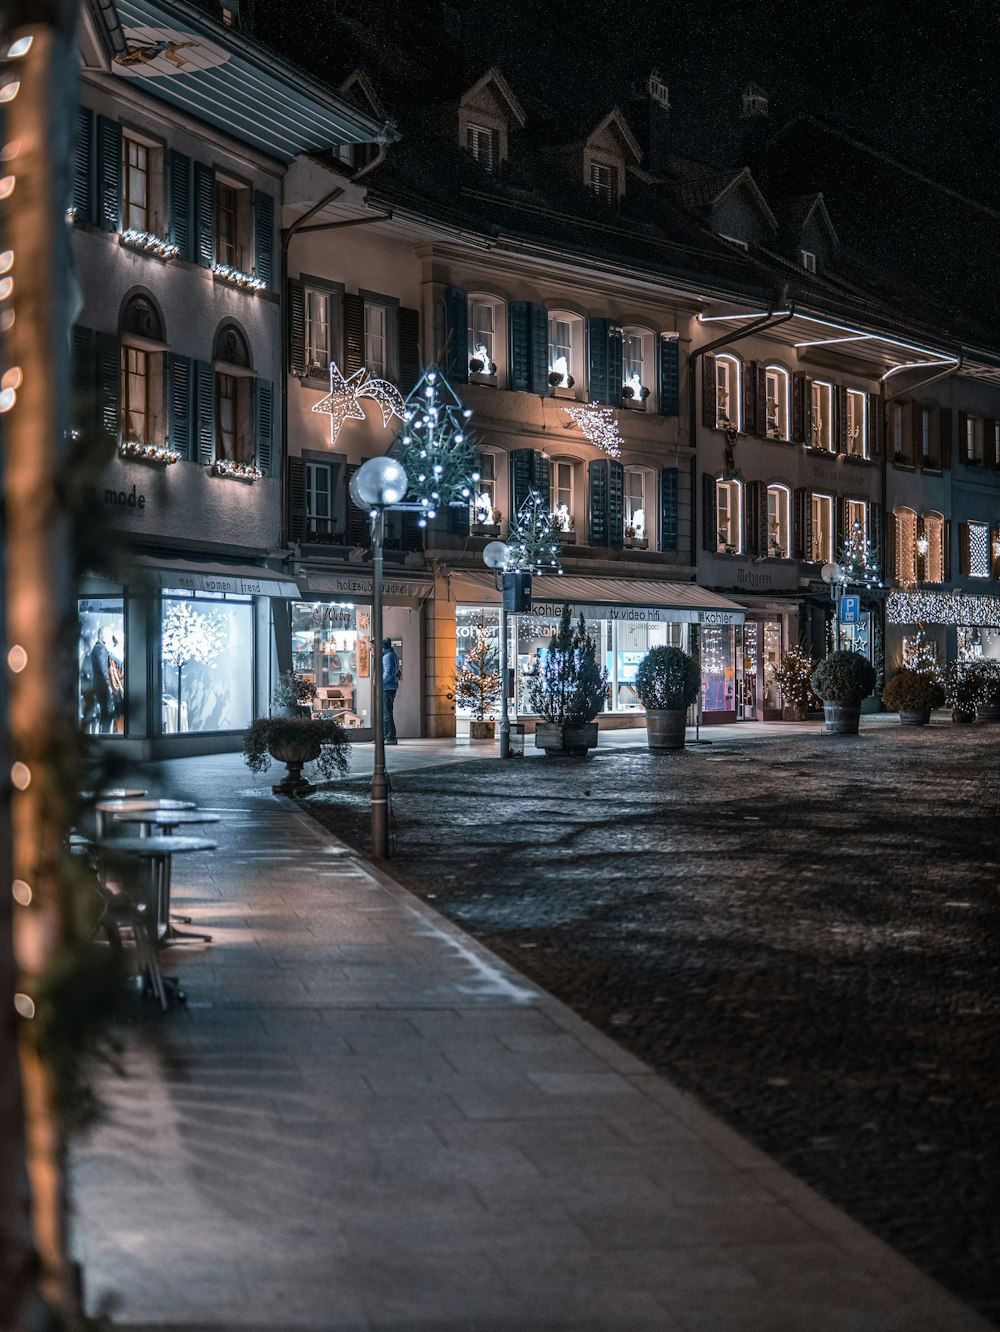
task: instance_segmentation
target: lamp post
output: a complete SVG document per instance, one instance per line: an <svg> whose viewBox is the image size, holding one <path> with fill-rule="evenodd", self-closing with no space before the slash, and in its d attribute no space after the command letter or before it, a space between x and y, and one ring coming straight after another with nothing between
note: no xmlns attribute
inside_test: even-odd
<svg viewBox="0 0 1000 1332"><path fill-rule="evenodd" d="M382 668L382 594L384 515L386 508L403 503L409 485L406 471L393 457L381 456L368 460L355 472L350 484L351 497L359 508L368 511L371 519L373 550L372 625L372 710L374 733L374 764L371 785L371 810L372 854L377 859L388 858L388 785L385 767L385 745L383 727L384 702Z"/></svg>
<svg viewBox="0 0 1000 1332"><path fill-rule="evenodd" d="M831 597L834 604L835 650L840 651L840 602L843 595L843 588L847 581L847 572L839 563L826 563L821 570L821 576L824 582L830 587Z"/></svg>
<svg viewBox="0 0 1000 1332"><path fill-rule="evenodd" d="M502 591L502 575L510 560L510 549L505 542L497 540L489 543L483 550L483 561L493 571L496 588L501 591L501 602L499 616L499 666L501 681L501 710L499 734L499 758L504 759L510 758L510 742L508 668L507 614L506 599Z"/></svg>

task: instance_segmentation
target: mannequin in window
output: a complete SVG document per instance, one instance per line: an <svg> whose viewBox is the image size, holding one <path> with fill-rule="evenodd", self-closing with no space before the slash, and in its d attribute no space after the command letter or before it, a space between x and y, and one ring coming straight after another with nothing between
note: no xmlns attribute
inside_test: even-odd
<svg viewBox="0 0 1000 1332"><path fill-rule="evenodd" d="M115 693L112 684L110 667L111 659L108 646L109 633L106 627L102 626L98 629L95 643L91 651L94 702L98 723L98 729L101 734L107 734L112 731L116 712Z"/></svg>

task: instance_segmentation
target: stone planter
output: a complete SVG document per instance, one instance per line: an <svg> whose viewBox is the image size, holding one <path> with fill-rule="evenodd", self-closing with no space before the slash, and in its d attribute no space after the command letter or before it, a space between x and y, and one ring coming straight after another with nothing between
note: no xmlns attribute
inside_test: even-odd
<svg viewBox="0 0 1000 1332"><path fill-rule="evenodd" d="M1000 699L992 699L987 703L982 704L977 707L977 719L981 722L987 723L1000 722Z"/></svg>
<svg viewBox="0 0 1000 1332"><path fill-rule="evenodd" d="M494 739L495 729L495 721L491 720L470 720L470 740L485 740L490 741Z"/></svg>
<svg viewBox="0 0 1000 1332"><path fill-rule="evenodd" d="M976 718L976 713L971 710L967 710L959 708L954 708L952 712L952 721L955 723L961 723L965 724L974 722Z"/></svg>
<svg viewBox="0 0 1000 1332"><path fill-rule="evenodd" d="M305 763L313 761L320 756L321 746L319 741L304 737L295 741L269 744L268 751L273 759L285 764L287 772L282 782L272 787L273 793L299 796L312 793L317 788L302 776L302 769Z"/></svg>
<svg viewBox="0 0 1000 1332"><path fill-rule="evenodd" d="M787 704L782 707L782 720L793 722L805 722L807 719L807 709L805 704Z"/></svg>
<svg viewBox="0 0 1000 1332"><path fill-rule="evenodd" d="M900 723L905 726L920 726L929 724L930 718L930 711L918 711L900 710L899 715Z"/></svg>
<svg viewBox="0 0 1000 1332"><path fill-rule="evenodd" d="M687 709L646 709L648 747L653 752L682 749L685 743Z"/></svg>
<svg viewBox="0 0 1000 1332"><path fill-rule="evenodd" d="M859 734L860 704L850 704L841 701L824 701L825 734Z"/></svg>
<svg viewBox="0 0 1000 1332"><path fill-rule="evenodd" d="M598 724L594 722L572 725L544 722L539 722L536 727L535 738L535 746L545 750L547 756L562 754L575 757L587 757L589 749L598 747Z"/></svg>

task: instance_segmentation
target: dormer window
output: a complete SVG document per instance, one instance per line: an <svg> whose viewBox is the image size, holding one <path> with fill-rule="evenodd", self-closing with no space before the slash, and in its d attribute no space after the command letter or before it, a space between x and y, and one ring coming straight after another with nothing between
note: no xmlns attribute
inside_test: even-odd
<svg viewBox="0 0 1000 1332"><path fill-rule="evenodd" d="M815 273L817 266L815 252L803 249L799 251L802 266L807 272Z"/></svg>
<svg viewBox="0 0 1000 1332"><path fill-rule="evenodd" d="M462 95L457 108L457 141L484 170L494 174L500 171L509 154L509 141L511 132L524 127L525 121L524 111L510 86L498 68L492 66Z"/></svg>
<svg viewBox="0 0 1000 1332"><path fill-rule="evenodd" d="M495 171L498 157L496 132L491 128L469 123L466 128L466 143L467 149L473 158L487 171L491 173Z"/></svg>
<svg viewBox="0 0 1000 1332"><path fill-rule="evenodd" d="M591 164L590 187L602 202L610 206L614 205L618 199L617 176L617 170L614 165L593 161Z"/></svg>

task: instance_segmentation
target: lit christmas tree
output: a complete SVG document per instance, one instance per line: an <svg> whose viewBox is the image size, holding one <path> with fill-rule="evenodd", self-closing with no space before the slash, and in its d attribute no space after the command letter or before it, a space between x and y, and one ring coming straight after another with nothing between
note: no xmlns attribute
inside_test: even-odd
<svg viewBox="0 0 1000 1332"><path fill-rule="evenodd" d="M883 584L880 577L880 565L878 553L866 537L860 522L855 522L841 549L838 561L847 574L847 582L861 586L870 591L883 588Z"/></svg>
<svg viewBox="0 0 1000 1332"><path fill-rule="evenodd" d="M558 558L561 546L555 531L548 503L538 491L532 489L520 507L515 521L510 524L507 540L509 554L507 571L541 574L562 574L563 570Z"/></svg>
<svg viewBox="0 0 1000 1332"><path fill-rule="evenodd" d="M449 696L458 706L469 710L476 721L485 721L492 718L501 693L501 681L496 654L488 641L485 623L481 620L476 630L476 641L466 654L462 665L456 669L452 692Z"/></svg>
<svg viewBox="0 0 1000 1332"><path fill-rule="evenodd" d="M467 428L472 409L464 408L459 398L439 370L430 366L403 404L403 425L389 452L403 467L410 482L405 504L393 507L419 510L419 526L424 527L441 509L453 505L467 505L480 476L475 466L475 438Z"/></svg>
<svg viewBox="0 0 1000 1332"><path fill-rule="evenodd" d="M909 669L930 675L939 680L941 676L941 669L937 656L937 641L927 639L923 622L917 622L915 635L904 638L904 666Z"/></svg>

